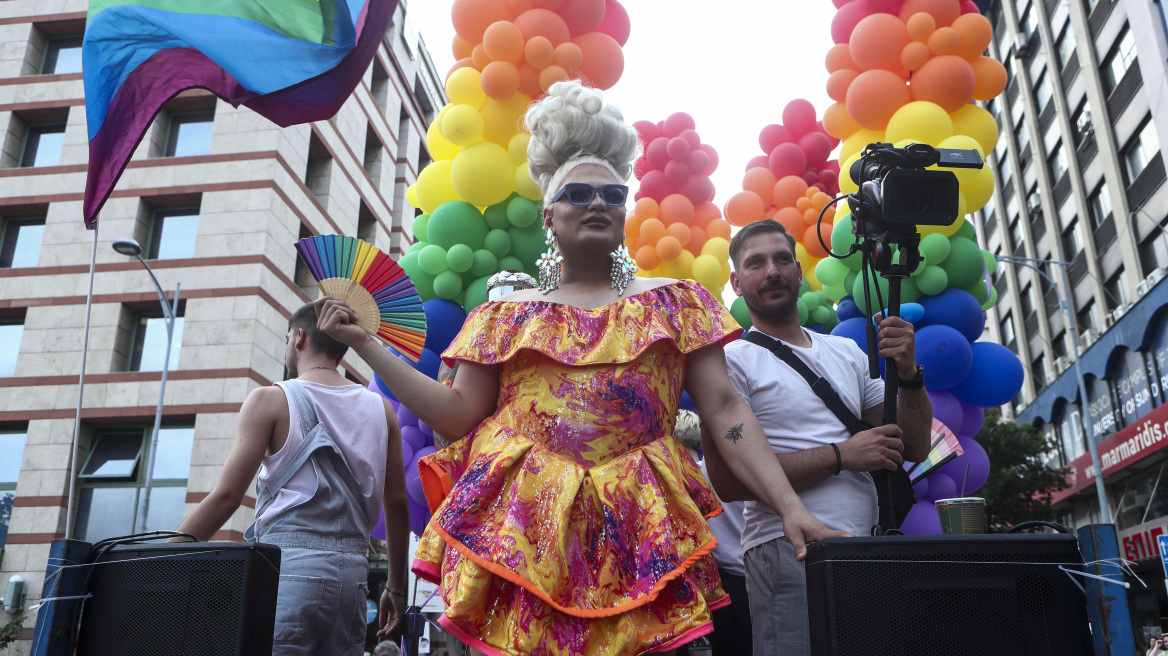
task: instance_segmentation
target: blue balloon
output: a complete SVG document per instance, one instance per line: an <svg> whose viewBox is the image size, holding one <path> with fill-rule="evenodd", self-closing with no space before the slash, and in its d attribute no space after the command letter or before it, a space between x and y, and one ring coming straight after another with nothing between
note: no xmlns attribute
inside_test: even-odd
<svg viewBox="0 0 1168 656"><path fill-rule="evenodd" d="M687 391L683 391L679 403L679 409L684 409L696 412L697 410L695 404Z"/></svg>
<svg viewBox="0 0 1168 656"><path fill-rule="evenodd" d="M836 311L839 321L845 321L852 318L863 317L863 315L852 296L845 296L837 305Z"/></svg>
<svg viewBox="0 0 1168 656"><path fill-rule="evenodd" d="M920 304L924 309L924 318L916 328L937 325L944 325L955 329L963 334L970 343L976 341L984 331L985 323L985 315L980 303L970 293L957 289L947 289L938 295L922 297Z"/></svg>
<svg viewBox="0 0 1168 656"><path fill-rule="evenodd" d="M925 313L924 307L917 303L902 303L900 307L898 316L907 322L914 325L920 322ZM886 316L888 316L887 308L883 313Z"/></svg>
<svg viewBox="0 0 1168 656"><path fill-rule="evenodd" d="M377 390L382 396L391 401L396 402L397 400L383 380L376 374L374 373L373 382L377 389Z"/></svg>
<svg viewBox="0 0 1168 656"><path fill-rule="evenodd" d="M845 337L851 339L855 342L862 351L866 350L866 329L867 321L862 315L844 320L841 320L831 331L831 335Z"/></svg>
<svg viewBox="0 0 1168 656"><path fill-rule="evenodd" d="M1023 366L1016 354L1005 347L991 342L977 342L972 345L973 364L966 377L950 391L960 400L971 405L983 408L997 407L1006 404L1015 398L1021 389L1023 382ZM925 374L927 383L929 374Z"/></svg>
<svg viewBox="0 0 1168 656"><path fill-rule="evenodd" d="M821 324L816 323L806 326L807 329L813 332L820 334L825 334L827 329Z"/></svg>
<svg viewBox="0 0 1168 656"><path fill-rule="evenodd" d="M418 363L412 365L414 369L433 379L437 379L438 374L441 363L439 355L433 350L427 348L422 350L422 353Z"/></svg>
<svg viewBox="0 0 1168 656"><path fill-rule="evenodd" d="M448 347L461 329L466 318L466 314L462 306L454 302L438 298L433 298L422 303L426 319L426 331L425 348L441 354Z"/></svg>
<svg viewBox="0 0 1168 656"><path fill-rule="evenodd" d="M973 354L969 343L961 333L951 327L942 325L933 325L917 330L915 338L915 354L918 364L924 367L925 373L924 381L927 390L945 390L953 387L967 377L973 363Z"/></svg>

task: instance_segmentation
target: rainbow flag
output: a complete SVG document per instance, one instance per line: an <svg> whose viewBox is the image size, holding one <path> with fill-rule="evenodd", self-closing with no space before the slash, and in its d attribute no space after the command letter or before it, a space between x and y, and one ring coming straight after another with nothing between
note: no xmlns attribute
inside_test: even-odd
<svg viewBox="0 0 1168 656"><path fill-rule="evenodd" d="M168 100L185 89L204 87L236 106L244 105L281 126L327 119L334 115L363 77L385 33L398 0L91 0L82 51L90 156L83 210L87 227L92 228L103 205L153 118Z"/></svg>

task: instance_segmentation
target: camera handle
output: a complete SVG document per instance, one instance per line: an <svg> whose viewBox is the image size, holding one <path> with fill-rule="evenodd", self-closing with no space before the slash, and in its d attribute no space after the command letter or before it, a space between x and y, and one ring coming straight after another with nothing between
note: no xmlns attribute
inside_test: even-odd
<svg viewBox="0 0 1168 656"><path fill-rule="evenodd" d="M870 259L876 272L889 282L889 290L886 316L899 316L900 310L902 280L910 276L920 263L919 243L920 236L915 230L909 234L886 235L887 243L869 239L865 246L866 254ZM882 425L896 424L899 375L894 360L885 359L885 386ZM866 329L867 346L870 374L873 378L879 378L879 369L876 327L869 318ZM896 243L899 256L899 262L893 262L893 253L888 243ZM867 299L868 308L872 307L871 299Z"/></svg>

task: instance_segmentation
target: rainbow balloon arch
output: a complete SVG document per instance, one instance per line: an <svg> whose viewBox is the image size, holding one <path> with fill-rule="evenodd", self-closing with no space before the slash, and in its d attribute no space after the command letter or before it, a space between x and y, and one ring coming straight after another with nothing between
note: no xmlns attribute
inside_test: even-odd
<svg viewBox="0 0 1168 656"><path fill-rule="evenodd" d="M865 327L879 307L869 307L863 278L847 203L832 204L833 198L858 191L847 172L868 143L926 143L936 147L976 150L984 157L995 145L999 128L990 113L973 102L993 99L1006 88L1006 69L984 53L992 38L992 26L970 0L832 0L838 10L830 27L834 44L826 54L827 92L833 102L819 119L810 101L794 99L782 111L782 123L763 127L758 137L761 153L747 163L741 189L719 208L710 176L720 164L716 149L702 141L692 117L679 111L658 122L644 120L634 123L645 149L634 170L640 185L625 225L626 242L638 263L638 275L695 279L719 299L730 276L729 249L732 228L768 218L780 222L794 238L805 281L797 302L801 323L810 329L850 338L866 349ZM407 191L407 200L423 212L411 224L416 241L400 262L423 297L430 333L418 369L436 378L440 358L470 311L487 300L486 280L497 271L516 270L536 275L535 264L544 247L539 192L526 167L527 134L519 127L530 104L558 80L574 79L607 90L621 79L630 24L628 14L617 0L455 0L452 10L456 63L446 78L448 103L429 127L425 141L433 159ZM941 533L933 499L976 492L989 476L989 458L973 437L984 423L984 409L1008 403L1021 389L1023 370L1016 354L996 344L978 341L998 294L989 281L997 262L978 246L973 224L963 217L984 207L995 189L992 170L955 170L960 185L959 220L947 228L921 227L922 265L902 284L902 313L914 320L917 360L924 365L935 417L956 434L964 453L917 484L919 502L902 527L909 534ZM412 529L419 534L430 516L418 479L417 460L434 449L433 431L403 408L403 440ZM740 323L750 326L749 312L739 298L729 307ZM887 282L870 275L870 291L887 295ZM399 407L382 380L369 385Z"/></svg>

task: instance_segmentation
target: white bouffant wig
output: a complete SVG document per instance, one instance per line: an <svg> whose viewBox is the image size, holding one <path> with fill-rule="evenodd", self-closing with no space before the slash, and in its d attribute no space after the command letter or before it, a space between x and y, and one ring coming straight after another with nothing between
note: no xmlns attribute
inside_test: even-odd
<svg viewBox="0 0 1168 656"><path fill-rule="evenodd" d="M624 121L623 115L618 108L604 102L603 94L599 90L581 85L577 80L554 83L545 97L530 107L525 116L525 127L532 135L528 147L528 163L530 174L540 187L546 207L550 205L552 196L557 192L570 171L583 164L594 164L606 168L621 182L627 181L633 172L633 164L639 154L639 140L635 129Z"/></svg>

